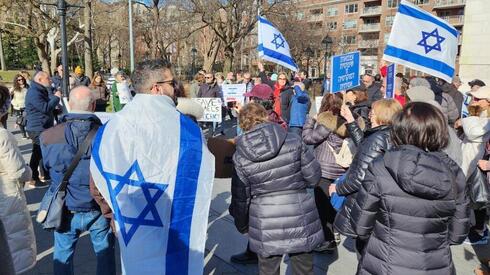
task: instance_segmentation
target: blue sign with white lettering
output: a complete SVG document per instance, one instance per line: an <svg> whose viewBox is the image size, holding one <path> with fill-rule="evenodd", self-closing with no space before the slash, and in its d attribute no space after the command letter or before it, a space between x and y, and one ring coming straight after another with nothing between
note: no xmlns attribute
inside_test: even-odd
<svg viewBox="0 0 490 275"><path fill-rule="evenodd" d="M395 64L392 64L387 67L387 73L386 80L385 98L394 98L395 92L394 94L395 84Z"/></svg>
<svg viewBox="0 0 490 275"><path fill-rule="evenodd" d="M330 92L335 93L347 90L360 85L360 51L349 53L332 57L331 66L331 87Z"/></svg>

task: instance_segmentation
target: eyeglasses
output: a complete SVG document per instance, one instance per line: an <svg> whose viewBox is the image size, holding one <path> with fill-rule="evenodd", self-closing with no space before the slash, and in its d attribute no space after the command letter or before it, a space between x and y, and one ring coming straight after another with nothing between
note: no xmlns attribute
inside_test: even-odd
<svg viewBox="0 0 490 275"><path fill-rule="evenodd" d="M172 80L169 80L156 82L157 85L168 84L174 86L175 86L175 82L172 78Z"/></svg>

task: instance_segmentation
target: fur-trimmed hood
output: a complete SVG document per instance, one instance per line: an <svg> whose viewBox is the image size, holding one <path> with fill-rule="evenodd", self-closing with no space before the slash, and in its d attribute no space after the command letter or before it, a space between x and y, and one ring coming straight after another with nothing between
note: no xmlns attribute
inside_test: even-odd
<svg viewBox="0 0 490 275"><path fill-rule="evenodd" d="M328 129L332 131L339 136L339 137L344 138L348 137L348 132L346 127L346 123L347 123L345 119L339 116L335 115L330 111L326 111L319 114L318 113L317 122L318 124L322 125ZM357 122L360 128L363 129L365 128L365 124L363 119L357 118Z"/></svg>

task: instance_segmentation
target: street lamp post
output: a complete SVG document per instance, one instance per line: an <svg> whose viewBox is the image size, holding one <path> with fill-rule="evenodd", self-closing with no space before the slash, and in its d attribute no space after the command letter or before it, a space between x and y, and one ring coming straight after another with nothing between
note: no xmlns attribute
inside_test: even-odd
<svg viewBox="0 0 490 275"><path fill-rule="evenodd" d="M331 47L333 43L333 42L332 38L328 36L328 33L322 41L323 44L325 44L325 48L324 63L324 79L327 79L327 70L328 58L331 52Z"/></svg>
<svg viewBox="0 0 490 275"><path fill-rule="evenodd" d="M197 49L193 47L191 50L192 62L191 67L192 65L191 70L191 72L192 76L191 76L192 78L195 74L195 62L197 51Z"/></svg>
<svg viewBox="0 0 490 275"><path fill-rule="evenodd" d="M308 79L309 75L309 63L310 59L313 55L314 54L313 50L309 47L307 47L305 51L307 58L307 65L306 76Z"/></svg>

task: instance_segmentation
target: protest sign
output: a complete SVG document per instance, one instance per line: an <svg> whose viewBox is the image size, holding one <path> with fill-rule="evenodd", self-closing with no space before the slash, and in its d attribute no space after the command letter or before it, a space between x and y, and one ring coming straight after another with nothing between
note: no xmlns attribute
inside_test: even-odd
<svg viewBox="0 0 490 275"><path fill-rule="evenodd" d="M217 122L221 123L222 121L222 103L220 98L192 98L199 104L200 104L204 111L203 117L197 121L206 122Z"/></svg>
<svg viewBox="0 0 490 275"><path fill-rule="evenodd" d="M330 92L335 93L349 89L360 85L360 51L349 53L332 57L331 66L332 70L331 71L331 85Z"/></svg>
<svg viewBox="0 0 490 275"><path fill-rule="evenodd" d="M395 90L395 64L393 63L387 67L386 86L385 94L385 98L394 98L395 93L394 88Z"/></svg>
<svg viewBox="0 0 490 275"><path fill-rule="evenodd" d="M324 96L317 96L319 97L315 97L315 104L317 113L319 112L321 105L323 97Z"/></svg>
<svg viewBox="0 0 490 275"><path fill-rule="evenodd" d="M129 86L126 82L122 82L122 83L116 83L120 104L125 104L129 103L132 99L132 96L130 91Z"/></svg>
<svg viewBox="0 0 490 275"><path fill-rule="evenodd" d="M223 96L226 103L231 102L238 102L242 104L243 106L244 102L244 94L246 91L246 84L223 84L221 88L222 90Z"/></svg>

